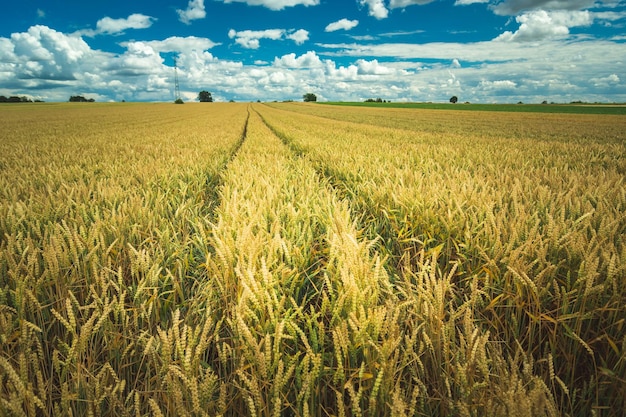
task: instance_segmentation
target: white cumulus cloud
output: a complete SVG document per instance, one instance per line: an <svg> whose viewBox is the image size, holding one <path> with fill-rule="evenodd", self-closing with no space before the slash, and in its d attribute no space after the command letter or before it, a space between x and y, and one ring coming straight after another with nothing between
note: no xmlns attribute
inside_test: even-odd
<svg viewBox="0 0 626 417"><path fill-rule="evenodd" d="M485 90L492 90L509 89L513 89L517 87L517 83L513 81L509 80L502 80L486 81L484 80L479 83L479 87Z"/></svg>
<svg viewBox="0 0 626 417"><path fill-rule="evenodd" d="M157 19L153 17L137 13L136 13L124 18L117 18L105 17L97 21L96 25L96 29L86 29L76 32L76 35L82 35L91 37L102 34L113 35L121 34L128 29L145 29L151 27L152 25Z"/></svg>
<svg viewBox="0 0 626 417"><path fill-rule="evenodd" d="M580 10L594 6L595 0L505 0L498 2L493 7L493 9L496 14L505 15L515 15L523 11L536 10Z"/></svg>
<svg viewBox="0 0 626 417"><path fill-rule="evenodd" d="M98 21L96 26L97 32L107 34L114 34L122 32L127 29L142 29L149 28L156 19L152 17L141 14L132 14L127 18L113 19L109 17L106 17Z"/></svg>
<svg viewBox="0 0 626 417"><path fill-rule="evenodd" d="M210 49L219 44L209 40L211 39L192 36L184 37L173 36L160 41L150 41L144 42L158 52L179 52L202 51ZM128 43L122 43L121 46L126 46Z"/></svg>
<svg viewBox="0 0 626 417"><path fill-rule="evenodd" d="M302 44L309 39L309 33L308 31L303 29L299 29L286 35L286 38L292 40L297 44L300 45Z"/></svg>
<svg viewBox="0 0 626 417"><path fill-rule="evenodd" d="M618 75L613 73L605 77L603 77L591 78L590 80L596 88L597 87L606 87L613 86L619 84L621 80L620 79Z"/></svg>
<svg viewBox="0 0 626 417"><path fill-rule="evenodd" d="M516 21L521 25L516 32L507 31L497 37L495 40L511 42L509 41L521 42L536 41L562 37L569 34L569 28L592 25L593 17L591 13L587 11L558 11L550 12L542 10L528 12L516 17Z"/></svg>
<svg viewBox="0 0 626 417"><path fill-rule="evenodd" d="M345 18L344 18L335 22L328 24L325 29L326 32L332 32L340 30L349 30L357 26L359 22L358 20L349 20Z"/></svg>
<svg viewBox="0 0 626 417"><path fill-rule="evenodd" d="M383 0L359 0L361 6L367 6L369 10L369 15L378 19L383 19L388 17L389 12L385 5Z"/></svg>
<svg viewBox="0 0 626 417"><path fill-rule="evenodd" d="M129 42L127 45L127 51L123 55L109 63L107 69L111 70L120 75L135 75L148 74L152 73L154 68L158 68L164 61L156 50L146 42Z"/></svg>
<svg viewBox="0 0 626 417"><path fill-rule="evenodd" d="M414 5L423 5L428 4L436 0L390 0L389 5L390 9L399 8L403 8Z"/></svg>
<svg viewBox="0 0 626 417"><path fill-rule="evenodd" d="M245 3L251 6L262 6L267 8L271 10L277 11L282 10L287 7L292 7L300 5L307 6L315 6L320 4L320 0L223 0L225 4L237 2Z"/></svg>
<svg viewBox="0 0 626 417"><path fill-rule="evenodd" d="M202 19L206 17L206 13L205 9L204 0L190 0L187 9L183 10L179 9L176 10L179 16L180 21L186 24L190 24L192 20Z"/></svg>
<svg viewBox="0 0 626 417"><path fill-rule="evenodd" d="M389 9L405 8L410 6L419 5L423 5L431 3L436 0L391 0L387 1L383 0L359 0L360 6L367 6L369 11L369 15L380 20L388 17L389 13Z"/></svg>
<svg viewBox="0 0 626 417"><path fill-rule="evenodd" d="M363 59L359 59L356 63L358 69L357 73L360 75L384 75L391 74L395 71L393 69L380 64L376 59L369 61Z"/></svg>
<svg viewBox="0 0 626 417"><path fill-rule="evenodd" d="M479 3L489 3L490 0L456 0L454 4L455 6L458 5L469 5Z"/></svg>
<svg viewBox="0 0 626 417"><path fill-rule="evenodd" d="M247 49L258 49L260 46L260 39L280 40L284 38L292 40L297 44L301 44L309 39L309 32L303 29L296 30L274 29L269 29L258 31L249 30L237 31L231 28L228 33L229 38L234 39L236 43Z"/></svg>
<svg viewBox="0 0 626 417"><path fill-rule="evenodd" d="M39 25L29 28L28 32L11 34L14 56L17 61L15 69L16 73L24 78L41 79L71 80L75 78L74 73L81 70L75 65L92 52L90 48L79 36L69 36L44 26Z"/></svg>
<svg viewBox="0 0 626 417"><path fill-rule="evenodd" d="M258 49L260 45L260 39L265 39L278 40L282 38L285 31L284 29L270 29L259 31L246 30L242 31L237 31L233 29L230 29L228 34L229 38L234 39L236 43L247 49Z"/></svg>
<svg viewBox="0 0 626 417"><path fill-rule="evenodd" d="M323 65L321 60L314 51L308 51L308 52L298 57L297 57L295 53L286 54L279 58L277 56L275 59L273 65L277 67L296 68L313 68L320 67Z"/></svg>

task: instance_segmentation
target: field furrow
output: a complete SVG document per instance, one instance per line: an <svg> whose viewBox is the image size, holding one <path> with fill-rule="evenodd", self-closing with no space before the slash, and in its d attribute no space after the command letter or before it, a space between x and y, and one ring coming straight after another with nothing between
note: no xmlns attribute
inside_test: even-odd
<svg viewBox="0 0 626 417"><path fill-rule="evenodd" d="M262 415L325 415L347 409L343 402L351 398L345 387L351 375L363 367L374 373L373 363L367 363L363 351L378 356L367 343L378 342L370 333L380 332L389 280L380 266L381 260L371 253L367 242L360 238L347 207L318 176L307 161L295 157L261 121L256 112L251 112L246 140L236 157L228 166L220 192L221 202L209 241L212 250L206 261L207 279L201 286L193 306L203 320L211 320L214 331L210 339L215 355L209 363L220 384L214 388L218 401L199 408L219 414ZM357 334L346 327L348 318L361 329ZM343 338L344 351L337 345L339 334ZM351 339L360 337L359 348ZM352 392L354 404L359 405L359 401Z"/></svg>
<svg viewBox="0 0 626 417"><path fill-rule="evenodd" d="M350 208L317 172L309 159L295 156L253 111L250 118L245 143L225 173L217 219L209 240L212 251L206 258L207 279L198 291L193 311L198 312L199 327L211 329L206 348L213 355L204 358L216 383L212 387L214 399L199 407L217 414L226 413L257 415L388 415L443 414L460 412L502 415L518 410L536 414L556 414L548 390L536 376L511 369L496 344L472 322L471 310L453 297L452 273L443 277L432 259L422 259L420 271L407 278L389 276L385 271L385 259L375 252L375 243L365 238L353 219ZM179 399L176 410L185 407L185 398ZM512 362L522 365L522 357Z"/></svg>

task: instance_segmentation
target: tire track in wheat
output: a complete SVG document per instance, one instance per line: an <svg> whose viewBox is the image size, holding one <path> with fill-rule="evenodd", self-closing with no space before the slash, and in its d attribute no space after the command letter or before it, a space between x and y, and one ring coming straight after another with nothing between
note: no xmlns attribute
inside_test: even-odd
<svg viewBox="0 0 626 417"><path fill-rule="evenodd" d="M264 410L269 414L323 415L327 413L345 413L349 406L361 407L359 397L372 390L371 385L362 389L345 388L352 373L365 366L372 375L378 374L372 363L364 365L365 355L378 356L368 343L377 342L374 334L382 333L381 302L389 288L389 280L381 266L382 260L372 252L370 243L362 238L351 217L349 208L318 175L306 159L296 157L265 125L256 111L251 111L245 142L224 173L214 227L209 239L213 252L206 257L207 283L196 292L204 295L196 301L194 311L211 311L213 316L222 317L216 351L229 353L213 359L211 365L220 377L220 388L231 408L223 413L252 413ZM346 326L348 318L356 329L350 332Z"/></svg>

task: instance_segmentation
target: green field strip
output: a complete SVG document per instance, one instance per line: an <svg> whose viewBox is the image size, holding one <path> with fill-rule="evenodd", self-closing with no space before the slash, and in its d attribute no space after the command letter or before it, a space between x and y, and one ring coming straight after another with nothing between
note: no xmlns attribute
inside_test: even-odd
<svg viewBox="0 0 626 417"><path fill-rule="evenodd" d="M521 104L480 104L460 103L456 104L448 103L409 103L397 102L393 103L347 102L321 102L317 104L325 105L355 107L398 108L417 109L440 110L468 111L499 112L548 113L581 114L596 114L619 115L626 115L626 104Z"/></svg>

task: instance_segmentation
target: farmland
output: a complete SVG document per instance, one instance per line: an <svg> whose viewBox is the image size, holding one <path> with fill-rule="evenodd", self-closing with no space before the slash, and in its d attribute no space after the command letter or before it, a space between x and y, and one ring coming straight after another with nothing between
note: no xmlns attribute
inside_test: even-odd
<svg viewBox="0 0 626 417"><path fill-rule="evenodd" d="M322 106L297 103L123 104L89 103L1 107L0 112L0 415L211 416L217 415L300 416L480 416L622 415L626 404L626 117L614 115L467 112L450 110Z"/></svg>
<svg viewBox="0 0 626 417"><path fill-rule="evenodd" d="M626 105L623 103L615 103L611 104L601 103L591 103L551 104L479 104L465 103L461 104L441 103L403 102L323 102L319 104L329 104L335 106L394 108L423 109L430 110L434 109L443 110L470 111L508 112L553 113L576 114L607 114L622 115L626 114Z"/></svg>

